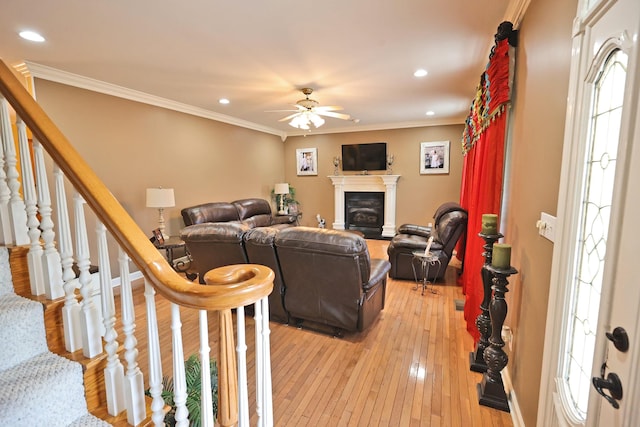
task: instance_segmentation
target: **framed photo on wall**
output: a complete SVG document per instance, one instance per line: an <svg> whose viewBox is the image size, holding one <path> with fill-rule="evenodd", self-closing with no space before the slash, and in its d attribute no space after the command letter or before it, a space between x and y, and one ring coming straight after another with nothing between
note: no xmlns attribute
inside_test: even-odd
<svg viewBox="0 0 640 427"><path fill-rule="evenodd" d="M449 174L449 155L450 141L438 141L436 142L422 142L420 145L420 174Z"/></svg>
<svg viewBox="0 0 640 427"><path fill-rule="evenodd" d="M299 149L296 149L296 159L297 175L317 175L317 148L303 148Z"/></svg>

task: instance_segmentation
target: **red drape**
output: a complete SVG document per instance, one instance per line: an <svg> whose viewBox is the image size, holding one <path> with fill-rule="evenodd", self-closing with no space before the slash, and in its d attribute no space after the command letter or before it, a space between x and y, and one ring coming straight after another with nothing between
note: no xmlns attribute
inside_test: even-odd
<svg viewBox="0 0 640 427"><path fill-rule="evenodd" d="M468 212L468 222L466 239L458 246L458 250L464 260L464 269L459 281L463 287L465 298L464 315L469 333L478 341L479 335L474 322L480 313L480 305L484 296L480 270L484 262L483 251L484 242L478 235L481 228L481 218L484 213L500 213L502 187L506 120L505 105L509 100L509 60L508 56L509 46L507 39L496 42L487 69L483 75L467 121L463 138L463 148L465 152L460 203Z"/></svg>

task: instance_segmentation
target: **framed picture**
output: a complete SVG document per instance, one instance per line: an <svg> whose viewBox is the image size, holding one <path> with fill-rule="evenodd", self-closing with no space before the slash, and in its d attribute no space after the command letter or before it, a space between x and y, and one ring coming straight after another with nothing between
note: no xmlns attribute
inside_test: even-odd
<svg viewBox="0 0 640 427"><path fill-rule="evenodd" d="M449 155L450 141L439 141L437 142L422 142L420 146L420 174L449 174Z"/></svg>
<svg viewBox="0 0 640 427"><path fill-rule="evenodd" d="M300 149L296 149L296 159L297 175L317 175L317 148L302 148Z"/></svg>
<svg viewBox="0 0 640 427"><path fill-rule="evenodd" d="M299 208L297 203L292 203L288 205L288 213L291 215L297 215L299 212Z"/></svg>
<svg viewBox="0 0 640 427"><path fill-rule="evenodd" d="M153 229L152 234L153 234L152 241L156 246L160 246L164 245L164 238L160 229Z"/></svg>

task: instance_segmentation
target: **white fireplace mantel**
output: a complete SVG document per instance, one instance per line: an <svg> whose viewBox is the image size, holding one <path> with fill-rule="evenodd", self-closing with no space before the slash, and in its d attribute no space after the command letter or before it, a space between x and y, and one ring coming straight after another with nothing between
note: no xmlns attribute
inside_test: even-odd
<svg viewBox="0 0 640 427"><path fill-rule="evenodd" d="M392 237L395 235L396 223L396 194L397 182L401 175L345 175L343 176L329 176L335 189L334 195L334 216L333 229L340 230L345 230L345 192L385 192L385 208L384 223L382 231L382 237Z"/></svg>

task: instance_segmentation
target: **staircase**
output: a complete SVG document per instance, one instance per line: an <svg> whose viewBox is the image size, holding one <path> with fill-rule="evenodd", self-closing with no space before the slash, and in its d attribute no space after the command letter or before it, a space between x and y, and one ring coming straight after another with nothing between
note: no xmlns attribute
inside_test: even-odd
<svg viewBox="0 0 640 427"><path fill-rule="evenodd" d="M199 358L202 366L200 419L202 427L214 427L209 368L212 343L219 368L217 426L250 426L273 427L270 359L268 297L273 287L273 270L257 265L234 265L212 270L204 278L208 287L192 282L174 270L110 191L32 97L26 87L34 87L34 81L20 64L14 72L0 59L0 426L50 426L163 425L167 406L163 398L163 359L165 375L173 377L176 426L189 426L182 332L181 310L198 310ZM144 279L144 305L133 306L131 267ZM159 324L156 309L156 293L170 303L170 325ZM141 370L137 333L145 327L147 366ZM244 324L244 306L253 305L255 333ZM216 312L216 339L209 335L208 312ZM120 312L116 311L112 283L119 282ZM144 325L135 325L136 310L143 310ZM98 280L91 279L92 260L98 268ZM256 339L251 352L247 353L247 336ZM21 264L16 267L13 253L20 253ZM249 379L247 366L254 366L255 376ZM18 81L16 73L22 74L29 83ZM257 385L249 394L248 380ZM90 247L97 247L97 254L90 254ZM87 217L96 227L87 227ZM109 236L118 250L108 243Z"/></svg>
<svg viewBox="0 0 640 427"><path fill-rule="evenodd" d="M111 426L88 412L84 392L82 365L78 363L49 352L46 339L43 308L42 304L17 295L14 291L8 249L0 246L0 344L0 421L0 425L23 426Z"/></svg>

